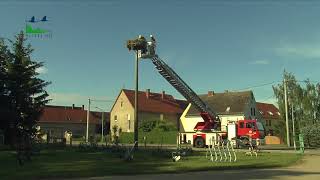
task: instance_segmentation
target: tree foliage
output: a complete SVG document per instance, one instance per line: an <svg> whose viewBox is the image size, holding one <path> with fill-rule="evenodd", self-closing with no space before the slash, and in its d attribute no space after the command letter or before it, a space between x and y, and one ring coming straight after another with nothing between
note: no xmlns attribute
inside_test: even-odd
<svg viewBox="0 0 320 180"><path fill-rule="evenodd" d="M291 138L292 136L292 119L294 116L295 122L295 130L297 133L302 132L301 130L314 125L319 125L320 113L320 83L314 84L308 79L304 81L298 81L293 74L285 71L284 74L284 78L286 81L287 89L288 107L289 129ZM284 92L284 87L283 83L273 86L273 90L276 98L277 98L279 110L281 114L281 119L279 125L275 128L275 133L284 139L286 135L286 131L284 131L285 127L285 115Z"/></svg>
<svg viewBox="0 0 320 180"><path fill-rule="evenodd" d="M1 77L0 81L1 111L3 111L5 115L4 122L1 122L2 126L1 127L12 139L9 140L11 144L22 144L25 146L30 143L36 132L36 124L41 114L43 108L48 101L48 94L44 88L51 83L38 78L39 74L36 70L44 65L42 62L33 61L31 57L33 50L30 44L26 44L26 39L24 33L22 32L15 36L15 41L11 42L11 49L2 41L0 43L0 69Z"/></svg>

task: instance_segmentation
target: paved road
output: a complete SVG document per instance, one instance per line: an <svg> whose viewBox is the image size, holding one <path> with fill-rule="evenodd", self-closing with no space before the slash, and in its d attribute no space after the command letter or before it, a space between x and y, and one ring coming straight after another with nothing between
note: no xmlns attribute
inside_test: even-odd
<svg viewBox="0 0 320 180"><path fill-rule="evenodd" d="M217 171L197 172L193 172L181 174L168 174L148 175L126 176L110 176L106 177L86 178L81 180L118 180L122 179L131 180L145 180L149 179L156 180L166 180L170 179L181 180L189 180L210 179L223 180L228 179L233 180L252 180L257 179L266 180L270 179L283 180L320 180L320 150L309 150L304 157L301 162L296 165L290 167L284 168L260 169L238 170Z"/></svg>

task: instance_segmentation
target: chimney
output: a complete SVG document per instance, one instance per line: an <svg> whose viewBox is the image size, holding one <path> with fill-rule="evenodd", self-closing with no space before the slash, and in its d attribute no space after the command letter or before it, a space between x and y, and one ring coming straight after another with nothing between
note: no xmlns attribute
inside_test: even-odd
<svg viewBox="0 0 320 180"><path fill-rule="evenodd" d="M214 95L214 91L208 91L208 97L212 97Z"/></svg>
<svg viewBox="0 0 320 180"><path fill-rule="evenodd" d="M72 109L75 109L75 104L72 104Z"/></svg>
<svg viewBox="0 0 320 180"><path fill-rule="evenodd" d="M84 110L84 105L82 105L82 110Z"/></svg>
<svg viewBox="0 0 320 180"><path fill-rule="evenodd" d="M150 89L146 89L146 98L149 99L150 95Z"/></svg>
<svg viewBox="0 0 320 180"><path fill-rule="evenodd" d="M162 91L161 95L161 99L164 100L165 98L165 91Z"/></svg>

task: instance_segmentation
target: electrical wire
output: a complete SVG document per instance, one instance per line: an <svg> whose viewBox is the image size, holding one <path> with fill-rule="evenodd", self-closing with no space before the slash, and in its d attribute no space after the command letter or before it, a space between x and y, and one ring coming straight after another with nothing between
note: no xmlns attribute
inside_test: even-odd
<svg viewBox="0 0 320 180"><path fill-rule="evenodd" d="M273 81L269 83L266 83L258 85L251 86L244 88L233 90L230 91L237 91L246 90L254 88L257 88L269 85L280 82L283 82L281 81Z"/></svg>

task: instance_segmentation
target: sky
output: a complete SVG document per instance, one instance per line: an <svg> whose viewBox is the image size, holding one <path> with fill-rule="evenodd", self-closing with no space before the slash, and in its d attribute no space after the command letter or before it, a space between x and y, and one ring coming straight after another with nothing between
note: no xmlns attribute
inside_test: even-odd
<svg viewBox="0 0 320 180"><path fill-rule="evenodd" d="M227 1L215 0L184 1L180 0L171 1L139 0L134 1L126 0L112 0L108 1L96 0L57 0L53 1L45 0L0 0L0 37L12 39L18 33L25 30L26 21L34 15L38 20L47 15L48 23L47 27L52 33L52 38L41 38L31 37L27 40L35 50L32 56L35 61L44 62L44 67L39 70L41 78L53 83L46 88L52 100L49 104L69 106L73 104L79 106L88 104L88 98L107 101L93 101L93 106L109 110L117 96L122 88L134 89L134 53L125 48L126 40L135 38L140 34L147 36L153 34L157 40L157 53L197 94L203 94L210 90L217 92L247 90L252 90L257 101L275 103L272 86L281 83L284 69L294 74L298 80L309 79L316 82L320 81L320 73L319 69L320 61L320 2L314 1L275 1L231 0ZM165 91L179 99L183 98L156 70L150 60L143 59L139 63L139 89L143 91L150 88L152 92Z"/></svg>

